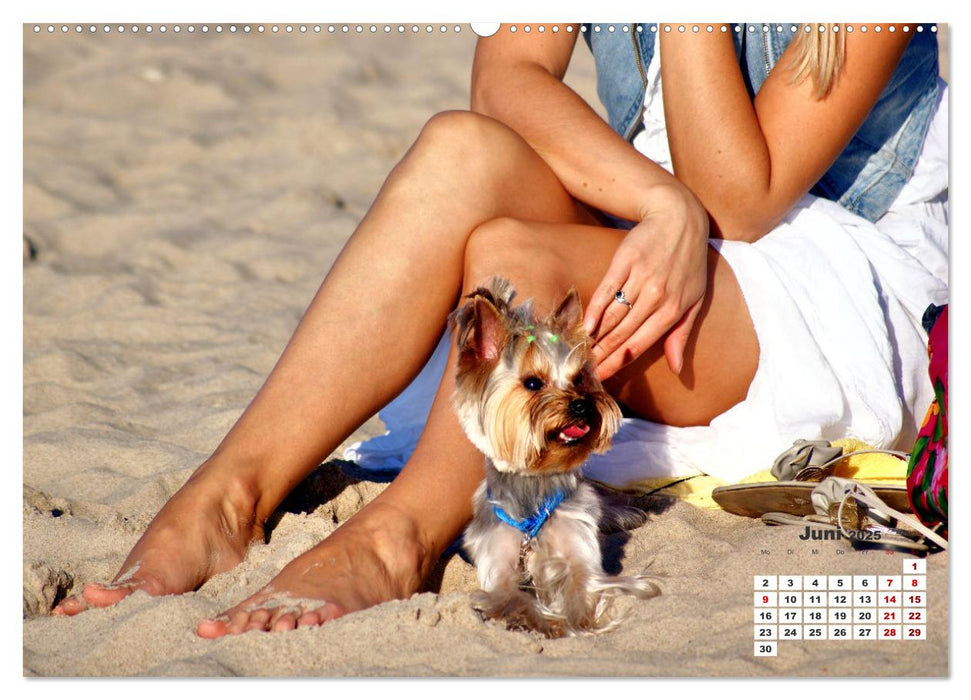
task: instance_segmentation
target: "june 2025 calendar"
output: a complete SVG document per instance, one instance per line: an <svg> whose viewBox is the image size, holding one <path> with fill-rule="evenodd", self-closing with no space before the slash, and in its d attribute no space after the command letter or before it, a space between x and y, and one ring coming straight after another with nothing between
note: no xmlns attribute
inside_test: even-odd
<svg viewBox="0 0 971 700"><path fill-rule="evenodd" d="M926 561L919 559L904 559L901 573L862 575L805 574L795 575L754 575L754 656L777 656L789 642L801 643L825 640L853 642L868 641L891 642L924 641L927 636L927 588Z"/></svg>

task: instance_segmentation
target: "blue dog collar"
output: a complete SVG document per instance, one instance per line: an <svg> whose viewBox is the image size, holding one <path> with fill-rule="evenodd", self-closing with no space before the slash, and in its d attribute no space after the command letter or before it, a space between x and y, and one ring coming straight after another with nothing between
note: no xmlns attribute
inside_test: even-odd
<svg viewBox="0 0 971 700"><path fill-rule="evenodd" d="M526 518L519 520L512 517L496 503L491 499L491 491L487 491L487 496L495 514L501 521L512 526L521 532L528 538L534 538L552 514L556 507L562 503L566 496L566 492L561 489L548 496L540 506L537 512Z"/></svg>

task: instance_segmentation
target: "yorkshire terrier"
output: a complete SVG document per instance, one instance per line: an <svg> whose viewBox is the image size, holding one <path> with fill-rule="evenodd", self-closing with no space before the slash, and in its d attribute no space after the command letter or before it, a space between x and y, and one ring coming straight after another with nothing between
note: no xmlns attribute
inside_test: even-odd
<svg viewBox="0 0 971 700"><path fill-rule="evenodd" d="M619 593L647 599L659 591L645 576L610 576L603 571L599 530L605 515L626 526L645 518L608 511L596 490L579 476L579 469L590 454L606 452L620 423L622 412L597 379L591 355L591 340L582 327L582 306L575 287L546 319L537 320L530 301L513 307L514 290L508 281L497 277L486 286L475 290L452 317L459 352L454 407L467 436L485 455L485 478L473 497L474 517L465 534L465 546L475 563L481 591L474 594L474 605L485 619L505 620L508 628L532 630L551 638L608 631L618 624L611 611L613 600Z"/></svg>

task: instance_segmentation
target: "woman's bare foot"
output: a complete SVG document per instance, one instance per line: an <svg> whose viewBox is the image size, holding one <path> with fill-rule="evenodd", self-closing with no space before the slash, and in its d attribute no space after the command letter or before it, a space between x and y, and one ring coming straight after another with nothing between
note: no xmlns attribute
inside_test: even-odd
<svg viewBox="0 0 971 700"><path fill-rule="evenodd" d="M254 630L279 631L318 625L346 614L394 599L405 598L418 591L435 555L421 544L417 527L409 518L394 508L377 500L366 507L321 543L292 561L263 589L215 618L202 621L196 630L201 637L212 638Z"/></svg>
<svg viewBox="0 0 971 700"><path fill-rule="evenodd" d="M263 535L262 525L255 516L256 500L253 494L239 483L216 478L203 466L165 505L136 544L111 584L87 584L80 595L67 598L52 610L53 615L74 615L92 607L105 607L115 604L135 591L143 590L152 595L178 594L197 589L215 574L229 570L241 562L250 543Z"/></svg>

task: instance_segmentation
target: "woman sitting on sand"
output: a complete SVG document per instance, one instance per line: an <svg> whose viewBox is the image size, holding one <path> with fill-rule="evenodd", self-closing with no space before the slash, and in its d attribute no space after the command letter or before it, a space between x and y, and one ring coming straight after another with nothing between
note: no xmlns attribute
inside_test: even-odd
<svg viewBox="0 0 971 700"><path fill-rule="evenodd" d="M430 120L386 182L328 274L268 380L224 440L156 516L110 585L90 584L54 609L61 615L114 604L137 589L155 595L187 592L240 563L283 498L358 427L406 387L428 360L461 296L494 274L502 274L543 310L576 284L586 305L585 325L597 339L599 373L628 412L649 420L666 459L700 470L728 474L765 468L746 445L777 454L797 438L854 436L878 446L907 445L930 399L920 313L947 294L946 90L938 78L936 37L929 26L877 26L804 31L784 25L653 31L649 25L587 28L609 125L562 82L579 31L511 32L506 28L478 43L472 75L472 111L441 113ZM396 480L325 540L293 561L265 588L197 629L202 636L308 626L418 591L437 559L470 519L472 493L482 478L482 456L466 439L450 407L454 376L446 371L417 447Z"/></svg>

